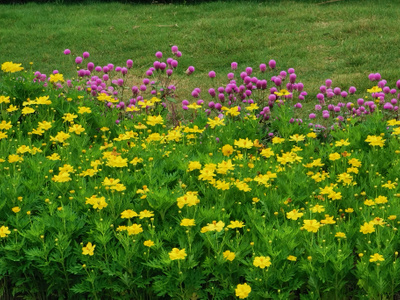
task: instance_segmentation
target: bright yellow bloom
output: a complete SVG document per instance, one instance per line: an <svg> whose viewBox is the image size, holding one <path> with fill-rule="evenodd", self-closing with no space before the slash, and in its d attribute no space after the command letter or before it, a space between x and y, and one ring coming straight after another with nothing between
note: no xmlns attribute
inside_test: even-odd
<svg viewBox="0 0 400 300"><path fill-rule="evenodd" d="M150 247L154 246L154 242L151 240L146 240L143 244L145 245L143 246Z"/></svg>
<svg viewBox="0 0 400 300"><path fill-rule="evenodd" d="M128 165L128 159L126 158L122 158L121 156L117 155L112 155L107 158L107 164L105 165L112 167L116 167L120 168L123 167L127 167Z"/></svg>
<svg viewBox="0 0 400 300"><path fill-rule="evenodd" d="M384 204L388 202L388 200L386 196L382 196L380 195L376 198L375 199L375 203L378 204Z"/></svg>
<svg viewBox="0 0 400 300"><path fill-rule="evenodd" d="M170 251L169 256L171 260L184 259L187 255L185 251L185 248L181 250L180 250L177 248L173 248L171 252Z"/></svg>
<svg viewBox="0 0 400 300"><path fill-rule="evenodd" d="M381 92L383 90L377 86L375 86L370 89L367 89L367 92L372 94L373 93Z"/></svg>
<svg viewBox="0 0 400 300"><path fill-rule="evenodd" d="M128 235L136 235L142 232L143 232L142 225L140 224L132 224L131 226L127 226L126 229L128 233Z"/></svg>
<svg viewBox="0 0 400 300"><path fill-rule="evenodd" d="M296 134L289 137L290 142L291 141L300 142L305 140L305 136L303 135Z"/></svg>
<svg viewBox="0 0 400 300"><path fill-rule="evenodd" d="M293 209L293 210L287 213L286 212L286 217L289 219L293 220L297 220L299 218L303 216L303 213L300 213L297 209Z"/></svg>
<svg viewBox="0 0 400 300"><path fill-rule="evenodd" d="M13 112L18 110L18 107L14 105L10 105L7 109L7 112Z"/></svg>
<svg viewBox="0 0 400 300"><path fill-rule="evenodd" d="M335 237L340 238L346 238L346 234L342 232L337 232L335 235Z"/></svg>
<svg viewBox="0 0 400 300"><path fill-rule="evenodd" d="M21 111L23 115L31 114L35 112L35 110L33 108L29 107L24 107Z"/></svg>
<svg viewBox="0 0 400 300"><path fill-rule="evenodd" d="M221 149L224 156L229 156L233 153L233 149L234 150L232 146L228 144L225 145L221 148L223 149Z"/></svg>
<svg viewBox="0 0 400 300"><path fill-rule="evenodd" d="M157 125L158 124L163 124L164 121L161 115L157 115L159 116L148 116L147 119L146 124L153 126Z"/></svg>
<svg viewBox="0 0 400 300"><path fill-rule="evenodd" d="M335 147L346 146L350 145L350 142L349 144L348 139L345 140L341 139L340 141L336 141L335 143Z"/></svg>
<svg viewBox="0 0 400 300"><path fill-rule="evenodd" d="M4 62L1 66L1 70L4 72L13 73L18 72L24 69L25 68L21 67L21 64L19 64L11 62Z"/></svg>
<svg viewBox="0 0 400 300"><path fill-rule="evenodd" d="M269 256L266 257L262 256L258 256L260 257L255 257L253 263L254 266L263 269L266 267L269 267L271 265L271 261Z"/></svg>
<svg viewBox="0 0 400 300"><path fill-rule="evenodd" d="M12 210L15 214L16 213L20 212L21 209L17 206L15 207L13 207Z"/></svg>
<svg viewBox="0 0 400 300"><path fill-rule="evenodd" d="M321 224L335 224L336 222L337 221L333 220L334 216L325 215L325 219L320 221Z"/></svg>
<svg viewBox="0 0 400 300"><path fill-rule="evenodd" d="M251 291L251 287L246 283L242 284L238 284L235 290L235 295L241 299L246 299Z"/></svg>
<svg viewBox="0 0 400 300"><path fill-rule="evenodd" d="M267 148L262 150L261 149L260 155L266 158L272 157L274 154L274 152L270 149L272 148Z"/></svg>
<svg viewBox="0 0 400 300"><path fill-rule="evenodd" d="M64 121L65 122L73 122L75 118L79 117L78 116L74 114L69 113L65 113L62 118Z"/></svg>
<svg viewBox="0 0 400 300"><path fill-rule="evenodd" d="M63 74L58 73L56 74L52 74L49 76L49 80L51 83L55 83L59 82L63 83L64 81L64 79Z"/></svg>
<svg viewBox="0 0 400 300"><path fill-rule="evenodd" d="M370 146L378 146L383 147L386 140L384 139L380 136L376 136L368 135L366 140L365 141L369 143Z"/></svg>
<svg viewBox="0 0 400 300"><path fill-rule="evenodd" d="M0 95L0 104L3 103L10 103L10 98L11 97L7 96Z"/></svg>
<svg viewBox="0 0 400 300"><path fill-rule="evenodd" d="M318 204L317 204L311 208L311 211L314 213L320 213L325 211L325 210L324 206L322 206Z"/></svg>
<svg viewBox="0 0 400 300"><path fill-rule="evenodd" d="M374 253L376 254L369 256L371 257L369 261L371 262L384 261L384 260L383 256L377 253Z"/></svg>
<svg viewBox="0 0 400 300"><path fill-rule="evenodd" d="M86 197L86 202L84 203L92 205L94 209L98 209L100 210L108 206L108 204L105 200L105 197L96 198L98 197L95 195L94 195L89 198Z"/></svg>
<svg viewBox="0 0 400 300"><path fill-rule="evenodd" d="M181 220L180 226L189 227L191 226L195 226L195 221L196 220L192 219L185 218Z"/></svg>
<svg viewBox="0 0 400 300"><path fill-rule="evenodd" d="M206 227L205 225L201 230L202 234L203 233L211 231L214 231L221 232L223 229L225 225L225 223L221 221L218 222L214 221L212 223L208 223Z"/></svg>
<svg viewBox="0 0 400 300"><path fill-rule="evenodd" d="M188 170L188 171L192 171L196 169L201 169L202 166L200 162L198 161L191 161L190 163L189 161Z"/></svg>
<svg viewBox="0 0 400 300"><path fill-rule="evenodd" d="M217 126L225 126L224 119L221 118L221 119L217 117L214 117L214 119L208 118L208 120L207 124L213 129Z"/></svg>
<svg viewBox="0 0 400 300"><path fill-rule="evenodd" d="M80 114L89 113L93 112L91 110L91 108L82 106L83 107L78 107L78 113Z"/></svg>
<svg viewBox="0 0 400 300"><path fill-rule="evenodd" d="M275 137L272 139L272 143L275 144L280 144L284 142L286 140L284 139L285 138Z"/></svg>
<svg viewBox="0 0 400 300"><path fill-rule="evenodd" d="M230 221L230 225L227 226L227 228L235 229L236 228L242 228L246 226L243 223L243 221L239 221L235 220L237 221Z"/></svg>
<svg viewBox="0 0 400 300"><path fill-rule="evenodd" d="M139 215L134 211L130 209L126 209L128 210L124 210L121 214L121 218L123 219L125 218L129 219L137 216Z"/></svg>
<svg viewBox="0 0 400 300"><path fill-rule="evenodd" d="M375 205L375 201L370 199L368 199L364 201L364 205L369 206L374 206Z"/></svg>
<svg viewBox="0 0 400 300"><path fill-rule="evenodd" d="M3 238L7 237L9 233L10 234L11 233L8 227L4 226L1 226L0 229L0 237Z"/></svg>
<svg viewBox="0 0 400 300"><path fill-rule="evenodd" d="M290 261L297 261L297 257L293 256L294 255L290 255L286 258Z"/></svg>
<svg viewBox="0 0 400 300"><path fill-rule="evenodd" d="M360 228L360 232L364 233L362 234L367 234L375 232L374 224L371 222L365 222Z"/></svg>
<svg viewBox="0 0 400 300"><path fill-rule="evenodd" d="M10 154L8 157L8 162L11 163L18 162L22 162L24 160L23 157L20 156L15 154Z"/></svg>
<svg viewBox="0 0 400 300"><path fill-rule="evenodd" d="M308 232L312 232L316 233L321 226L320 222L319 222L314 219L312 220L303 220L304 223L302 229L304 229L308 231Z"/></svg>
<svg viewBox="0 0 400 300"><path fill-rule="evenodd" d="M0 130L7 130L11 128L12 128L11 121L7 122L4 119L0 124Z"/></svg>
<svg viewBox="0 0 400 300"><path fill-rule="evenodd" d="M139 218L141 219L146 218L150 218L154 216L154 215L153 211L149 211L146 209L142 211L139 214Z"/></svg>
<svg viewBox="0 0 400 300"><path fill-rule="evenodd" d="M240 148L251 149L253 147L254 143L250 140L247 137L246 139L242 139L236 140L234 141L234 145Z"/></svg>
<svg viewBox="0 0 400 300"><path fill-rule="evenodd" d="M336 152L329 155L329 160L334 161L340 159L340 157L341 157L339 153Z"/></svg>
<svg viewBox="0 0 400 300"><path fill-rule="evenodd" d="M85 131L85 127L84 129L81 125L77 124L72 125L74 126L69 127L69 132L73 132L77 134L78 135L79 135L83 132Z"/></svg>
<svg viewBox="0 0 400 300"><path fill-rule="evenodd" d="M223 255L224 259L231 261L233 261L235 258L235 253L230 251L231 250L227 250L223 252Z"/></svg>
<svg viewBox="0 0 400 300"><path fill-rule="evenodd" d="M397 184L397 182L392 183L390 180L388 182L382 185L382 187L388 188L390 190L395 188Z"/></svg>
<svg viewBox="0 0 400 300"><path fill-rule="evenodd" d="M82 248L82 254L84 255L88 255L93 256L94 254L94 250L96 246L97 245L92 245L91 241L90 243L89 241L86 246Z"/></svg>

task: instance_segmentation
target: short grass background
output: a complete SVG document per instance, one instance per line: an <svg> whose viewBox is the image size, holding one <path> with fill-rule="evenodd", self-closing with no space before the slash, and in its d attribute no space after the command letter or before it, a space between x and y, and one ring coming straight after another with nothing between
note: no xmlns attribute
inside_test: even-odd
<svg viewBox="0 0 400 300"><path fill-rule="evenodd" d="M381 0L377 1L341 1L319 4L314 2L282 1L258 3L254 2L210 2L193 5L183 5L167 4L139 5L116 3L99 3L66 5L46 4L0 5L0 61L10 61L22 63L26 66L33 61L33 69L49 74L54 68L68 76L74 76L74 63L63 55L63 50L69 47L75 55L81 55L85 50L91 53L90 61L98 65L112 64L124 66L126 59L134 59L134 75L142 77L155 59L154 53L159 50L169 56L171 45L178 45L183 54L179 68L174 76L181 86L178 98L187 98L194 87L203 85L209 71L214 69L220 82L224 83L232 61L238 62L240 71L249 66L257 70L260 63L266 63L271 59L276 59L278 69L295 68L298 80L304 83L307 91L314 95L327 78L333 79L334 85L344 88L354 85L361 90L372 86L367 77L370 72L380 72L392 87L399 77L400 55L400 1ZM191 64L197 69L189 83L183 71Z"/></svg>

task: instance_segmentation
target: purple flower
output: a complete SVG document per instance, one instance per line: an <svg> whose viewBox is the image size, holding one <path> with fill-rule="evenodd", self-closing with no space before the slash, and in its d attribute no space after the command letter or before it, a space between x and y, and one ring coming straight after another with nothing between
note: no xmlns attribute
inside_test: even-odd
<svg viewBox="0 0 400 300"><path fill-rule="evenodd" d="M171 76L173 74L173 70L171 69L167 69L166 72L167 76Z"/></svg>
<svg viewBox="0 0 400 300"><path fill-rule="evenodd" d="M334 94L336 95L340 95L341 91L342 90L338 87L335 87L333 91Z"/></svg>
<svg viewBox="0 0 400 300"><path fill-rule="evenodd" d="M171 50L173 54L176 54L178 51L178 46L175 45L171 47Z"/></svg>
<svg viewBox="0 0 400 300"><path fill-rule="evenodd" d="M238 66L238 63L236 62L232 62L231 64L231 68L232 70L236 70Z"/></svg>
<svg viewBox="0 0 400 300"><path fill-rule="evenodd" d="M192 74L195 70L196 69L192 66L189 66L187 70L186 71L187 76L188 75Z"/></svg>
<svg viewBox="0 0 400 300"><path fill-rule="evenodd" d="M340 95L341 95L341 97L345 98L349 95L348 94L346 91L342 91Z"/></svg>
<svg viewBox="0 0 400 300"><path fill-rule="evenodd" d="M232 80L234 77L234 73L228 73L227 76L229 80Z"/></svg>
<svg viewBox="0 0 400 300"><path fill-rule="evenodd" d="M341 108L339 106L335 106L333 110L336 112L340 112Z"/></svg>
<svg viewBox="0 0 400 300"><path fill-rule="evenodd" d="M220 93L223 93L225 91L224 87L218 87L217 91Z"/></svg>
<svg viewBox="0 0 400 300"><path fill-rule="evenodd" d="M148 88L144 85L141 85L140 88L141 91L146 91L147 89Z"/></svg>
<svg viewBox="0 0 400 300"><path fill-rule="evenodd" d="M75 62L77 64L81 64L83 60L82 57L78 57L80 56L76 57Z"/></svg>
<svg viewBox="0 0 400 300"><path fill-rule="evenodd" d="M181 57L182 55L181 51L179 51L175 54L176 56L177 57Z"/></svg>
<svg viewBox="0 0 400 300"><path fill-rule="evenodd" d="M327 79L325 83L327 88L330 88L332 84L332 80L331 79Z"/></svg>
<svg viewBox="0 0 400 300"><path fill-rule="evenodd" d="M293 73L289 75L289 79L290 83L292 83L293 84L296 80L297 77L296 74Z"/></svg>
<svg viewBox="0 0 400 300"><path fill-rule="evenodd" d="M162 52L158 51L155 53L155 56L159 59L161 59L163 55Z"/></svg>
<svg viewBox="0 0 400 300"><path fill-rule="evenodd" d="M390 102L392 102L390 103L394 105L398 103L397 99L393 98L393 100L392 98Z"/></svg>
<svg viewBox="0 0 400 300"><path fill-rule="evenodd" d="M267 68L266 64L260 64L260 66L259 67L261 72L265 72L267 69Z"/></svg>
<svg viewBox="0 0 400 300"><path fill-rule="evenodd" d="M352 94L354 94L356 92L356 88L353 86L352 85L349 89L349 93Z"/></svg>
<svg viewBox="0 0 400 300"><path fill-rule="evenodd" d="M109 66L104 66L103 68L103 72L106 73L107 73L111 70L107 67Z"/></svg>
<svg viewBox="0 0 400 300"><path fill-rule="evenodd" d="M66 55L72 54L71 53L70 49L65 49L64 52L65 56Z"/></svg>
<svg viewBox="0 0 400 300"><path fill-rule="evenodd" d="M102 67L100 66L96 66L95 69L96 72L101 72L102 71Z"/></svg>
<svg viewBox="0 0 400 300"><path fill-rule="evenodd" d="M148 85L150 81L148 78L144 78L142 82L146 85Z"/></svg>
<svg viewBox="0 0 400 300"><path fill-rule="evenodd" d="M225 100L225 95L221 93L218 95L219 100L222 102Z"/></svg>
<svg viewBox="0 0 400 300"><path fill-rule="evenodd" d="M375 73L374 76L374 80L379 81L377 80L381 80L381 75L379 73Z"/></svg>
<svg viewBox="0 0 400 300"><path fill-rule="evenodd" d="M149 70L146 71L146 76L152 76L153 75L153 71Z"/></svg>
<svg viewBox="0 0 400 300"><path fill-rule="evenodd" d="M121 73L124 75L126 75L128 71L129 70L125 67L122 67L121 69Z"/></svg>
<svg viewBox="0 0 400 300"><path fill-rule="evenodd" d="M200 105L204 104L204 101L201 99L199 99L196 103L198 104L196 105Z"/></svg>
<svg viewBox="0 0 400 300"><path fill-rule="evenodd" d="M89 62L87 65L87 67L89 71L93 71L94 67L94 63L93 62Z"/></svg>
<svg viewBox="0 0 400 300"><path fill-rule="evenodd" d="M296 108L300 108L301 109L302 108L302 104L298 102L299 103L297 103L293 106Z"/></svg>
<svg viewBox="0 0 400 300"><path fill-rule="evenodd" d="M103 80L104 81L108 81L109 80L109 76L106 74L105 74L102 76Z"/></svg>
<svg viewBox="0 0 400 300"><path fill-rule="evenodd" d="M250 76L252 73L252 68L250 67L246 67L246 71L245 69L247 75Z"/></svg>
<svg viewBox="0 0 400 300"><path fill-rule="evenodd" d="M129 58L126 62L127 68L129 69L133 67L133 61L130 59Z"/></svg>
<svg viewBox="0 0 400 300"><path fill-rule="evenodd" d="M310 113L309 116L310 119L315 119L316 118L316 114L312 113Z"/></svg>
<svg viewBox="0 0 400 300"><path fill-rule="evenodd" d="M276 77L274 82L276 86L279 86L277 87L281 86L282 82L282 79L280 77Z"/></svg>
<svg viewBox="0 0 400 300"><path fill-rule="evenodd" d="M166 67L166 63L162 62L159 64L159 69L164 70Z"/></svg>
<svg viewBox="0 0 400 300"><path fill-rule="evenodd" d="M271 69L275 69L276 65L276 61L274 60L270 60L268 64Z"/></svg>
<svg viewBox="0 0 400 300"><path fill-rule="evenodd" d="M287 75L286 71L281 71L279 76L283 79L285 79Z"/></svg>
<svg viewBox="0 0 400 300"><path fill-rule="evenodd" d="M199 93L195 90L193 90L191 94L192 96L192 97L196 98L199 97Z"/></svg>
<svg viewBox="0 0 400 300"><path fill-rule="evenodd" d="M274 94L270 94L268 97L269 101L275 101L276 99L276 95Z"/></svg>
<svg viewBox="0 0 400 300"><path fill-rule="evenodd" d="M215 97L216 95L216 93L214 89L212 88L211 87L208 91L208 93L209 93L211 97Z"/></svg>
<svg viewBox="0 0 400 300"><path fill-rule="evenodd" d="M290 74L296 73L295 72L294 68L289 68L288 71L289 75Z"/></svg>
<svg viewBox="0 0 400 300"><path fill-rule="evenodd" d="M114 65L110 63L110 64L107 65L107 66L110 72L111 71L114 69Z"/></svg>
<svg viewBox="0 0 400 300"><path fill-rule="evenodd" d="M322 110L322 106L320 105L315 105L315 110L319 111Z"/></svg>
<svg viewBox="0 0 400 300"><path fill-rule="evenodd" d="M84 52L83 54L83 58L89 58L90 55L89 52Z"/></svg>
<svg viewBox="0 0 400 300"><path fill-rule="evenodd" d="M215 109L220 110L222 109L222 105L220 103L216 103L215 105Z"/></svg>
<svg viewBox="0 0 400 300"><path fill-rule="evenodd" d="M216 75L215 71L210 71L208 74L209 77L211 78L215 78L216 76Z"/></svg>

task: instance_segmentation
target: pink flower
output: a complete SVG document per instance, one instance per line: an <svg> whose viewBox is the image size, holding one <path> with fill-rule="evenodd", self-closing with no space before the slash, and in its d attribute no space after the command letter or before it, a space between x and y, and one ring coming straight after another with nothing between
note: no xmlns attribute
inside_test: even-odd
<svg viewBox="0 0 400 300"><path fill-rule="evenodd" d="M81 64L83 60L82 57L78 57L80 56L76 57L75 62L77 64Z"/></svg>
<svg viewBox="0 0 400 300"><path fill-rule="evenodd" d="M276 65L276 61L274 60L270 60L268 64L271 69L275 69Z"/></svg>
<svg viewBox="0 0 400 300"><path fill-rule="evenodd" d="M161 59L163 55L162 52L159 51L155 53L155 56L159 59Z"/></svg>
<svg viewBox="0 0 400 300"><path fill-rule="evenodd" d="M215 78L216 76L216 75L215 71L210 71L208 74L209 77L211 78Z"/></svg>
<svg viewBox="0 0 400 300"><path fill-rule="evenodd" d="M66 55L72 54L71 53L70 49L65 49L64 52L65 56Z"/></svg>
<svg viewBox="0 0 400 300"><path fill-rule="evenodd" d="M84 52L83 54L83 58L89 58L90 55L89 52Z"/></svg>

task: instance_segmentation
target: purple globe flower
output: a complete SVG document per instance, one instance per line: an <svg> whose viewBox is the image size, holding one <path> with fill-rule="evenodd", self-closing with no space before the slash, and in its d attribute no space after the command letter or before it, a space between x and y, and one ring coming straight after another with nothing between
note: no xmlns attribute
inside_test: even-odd
<svg viewBox="0 0 400 300"><path fill-rule="evenodd" d="M390 103L394 105L398 103L398 100L394 98L393 99L392 98L390 102L392 102Z"/></svg>
<svg viewBox="0 0 400 300"><path fill-rule="evenodd" d="M191 95L193 96L191 97L198 98L199 97L199 93L195 90L193 91L192 91Z"/></svg>
<svg viewBox="0 0 400 300"><path fill-rule="evenodd" d="M342 90L338 87L335 87L333 91L334 94L336 95L340 95L341 91Z"/></svg>
<svg viewBox="0 0 400 300"><path fill-rule="evenodd" d="M89 62L87 65L87 67L89 71L93 71L94 69L94 63L93 62Z"/></svg>
<svg viewBox="0 0 400 300"><path fill-rule="evenodd" d="M187 70L186 71L187 76L188 75L192 74L195 70L196 69L192 66L189 66Z"/></svg>
<svg viewBox="0 0 400 300"><path fill-rule="evenodd" d="M217 91L220 93L223 93L225 91L224 87L218 87Z"/></svg>
<svg viewBox="0 0 400 300"><path fill-rule="evenodd" d="M297 77L296 74L293 73L289 75L289 79L290 83L293 83L291 84L295 83Z"/></svg>
<svg viewBox="0 0 400 300"><path fill-rule="evenodd" d="M159 59L161 59L163 55L162 52L158 51L155 53L155 56Z"/></svg>
<svg viewBox="0 0 400 300"><path fill-rule="evenodd" d="M146 71L146 76L152 76L153 75L153 71L149 70Z"/></svg>
<svg viewBox="0 0 400 300"><path fill-rule="evenodd" d="M166 72L167 76L171 76L173 74L173 70L171 69L167 69Z"/></svg>
<svg viewBox="0 0 400 300"><path fill-rule="evenodd" d="M330 88L332 84L332 80L331 79L327 79L325 82L327 88Z"/></svg>
<svg viewBox="0 0 400 300"><path fill-rule="evenodd" d="M282 79L280 77L276 77L274 82L277 87L278 85L278 87L282 85Z"/></svg>
<svg viewBox="0 0 400 300"><path fill-rule="evenodd" d="M274 94L270 94L268 97L269 101L275 101L276 99L276 95Z"/></svg>
<svg viewBox="0 0 400 300"><path fill-rule="evenodd" d="M66 55L72 54L71 53L70 49L65 49L64 52L65 56Z"/></svg>
<svg viewBox="0 0 400 300"><path fill-rule="evenodd" d="M214 89L212 88L211 87L208 91L208 93L209 93L211 97L215 97L216 95L216 93Z"/></svg>
<svg viewBox="0 0 400 300"><path fill-rule="evenodd" d="M295 73L295 69L293 68L289 68L288 71L289 74L291 74Z"/></svg>
<svg viewBox="0 0 400 300"><path fill-rule="evenodd" d="M279 76L283 79L285 79L287 75L286 71L281 71Z"/></svg>
<svg viewBox="0 0 400 300"><path fill-rule="evenodd" d="M321 93L325 94L327 91L327 87L323 85L319 87L321 88L320 89Z"/></svg>
<svg viewBox="0 0 400 300"><path fill-rule="evenodd" d="M271 69L275 69L276 65L276 61L274 60L270 60L268 64Z"/></svg>
<svg viewBox="0 0 400 300"><path fill-rule="evenodd" d="M84 59L89 58L90 55L89 52L84 52L83 54L83 58L86 58Z"/></svg>
<svg viewBox="0 0 400 300"><path fill-rule="evenodd" d="M340 95L341 95L341 97L345 98L349 95L348 94L346 91L342 91Z"/></svg>
<svg viewBox="0 0 400 300"><path fill-rule="evenodd" d="M298 83L297 84L297 90L300 92L302 92L304 88L304 84L300 82Z"/></svg>
<svg viewBox="0 0 400 300"><path fill-rule="evenodd" d="M218 99L222 102L225 101L225 95L221 93L218 95Z"/></svg>
<svg viewBox="0 0 400 300"><path fill-rule="evenodd" d="M328 119L330 116L330 114L328 113L326 113L321 116L325 119Z"/></svg>
<svg viewBox="0 0 400 300"><path fill-rule="evenodd" d="M265 72L267 69L267 68L266 64L260 64L259 67L261 72Z"/></svg>
<svg viewBox="0 0 400 300"><path fill-rule="evenodd" d="M208 74L209 77L211 78L215 78L216 76L216 75L215 71L210 71Z"/></svg>
<svg viewBox="0 0 400 300"><path fill-rule="evenodd" d="M312 113L310 113L309 116L310 119L315 119L316 118L316 114Z"/></svg>
<svg viewBox="0 0 400 300"><path fill-rule="evenodd" d="M335 111L333 112L340 112L341 108L339 106L335 106L333 110Z"/></svg>
<svg viewBox="0 0 400 300"><path fill-rule="evenodd" d="M110 71L114 70L114 65L110 63L110 64L107 65L107 66L109 70Z"/></svg>
<svg viewBox="0 0 400 300"><path fill-rule="evenodd" d="M200 105L204 104L204 101L201 99L199 99L196 103L198 104L196 105Z"/></svg>
<svg viewBox="0 0 400 300"><path fill-rule="evenodd" d="M381 80L381 75L379 73L375 73L374 76L374 77L376 81Z"/></svg>
<svg viewBox="0 0 400 300"><path fill-rule="evenodd" d="M176 56L177 57L181 57L182 55L181 51L179 51L175 54Z"/></svg>
<svg viewBox="0 0 400 300"><path fill-rule="evenodd" d="M171 51L174 55L175 54L178 52L178 46L175 45L171 47Z"/></svg>
<svg viewBox="0 0 400 300"><path fill-rule="evenodd" d="M81 64L83 60L82 57L78 57L80 56L76 57L75 62L77 64Z"/></svg>
<svg viewBox="0 0 400 300"><path fill-rule="evenodd" d="M315 105L315 110L319 111L322 110L322 106L320 105Z"/></svg>
<svg viewBox="0 0 400 300"><path fill-rule="evenodd" d="M111 70L107 67L109 66L105 66L102 68L104 73L107 73Z"/></svg>
<svg viewBox="0 0 400 300"><path fill-rule="evenodd" d="M128 69L129 69L133 67L133 61L130 59L129 58L126 62L126 65Z"/></svg>
<svg viewBox="0 0 400 300"><path fill-rule="evenodd" d="M187 100L185 99L181 102L183 103L181 104L186 106L190 104L191 103Z"/></svg>
<svg viewBox="0 0 400 300"><path fill-rule="evenodd" d="M370 81L374 81L375 79L375 74L374 73L370 73L368 76L368 78Z"/></svg>
<svg viewBox="0 0 400 300"><path fill-rule="evenodd" d="M232 70L236 70L238 66L238 63L236 62L232 62L231 64L231 68Z"/></svg>
<svg viewBox="0 0 400 300"><path fill-rule="evenodd" d="M148 88L144 85L141 85L140 88L141 91L146 91L147 89Z"/></svg>
<svg viewBox="0 0 400 300"><path fill-rule="evenodd" d="M109 80L109 76L106 74L105 74L102 76L103 80L104 81L108 81Z"/></svg>
<svg viewBox="0 0 400 300"><path fill-rule="evenodd" d="M301 109L302 108L302 104L298 102L298 103L295 104L294 107L297 108Z"/></svg>
<svg viewBox="0 0 400 300"><path fill-rule="evenodd" d="M95 69L96 72L101 72L102 71L102 67L100 66L96 66Z"/></svg>
<svg viewBox="0 0 400 300"><path fill-rule="evenodd" d="M246 71L245 69L247 76L248 74L248 76L252 74L252 70L253 71L251 67L246 67Z"/></svg>
<svg viewBox="0 0 400 300"><path fill-rule="evenodd" d="M159 69L162 70L164 70L166 67L167 66L166 63L162 62L159 64Z"/></svg>
<svg viewBox="0 0 400 300"><path fill-rule="evenodd" d="M148 78L144 78L142 82L143 82L143 84L147 85L151 82L150 81Z"/></svg>
<svg viewBox="0 0 400 300"><path fill-rule="evenodd" d="M222 109L222 105L220 103L216 103L215 105L215 109L220 110Z"/></svg>
<svg viewBox="0 0 400 300"><path fill-rule="evenodd" d="M234 78L234 73L228 73L227 76L228 79L231 80Z"/></svg>
<svg viewBox="0 0 400 300"><path fill-rule="evenodd" d="M349 89L349 93L352 94L354 94L356 92L356 88L353 86L352 85Z"/></svg>

